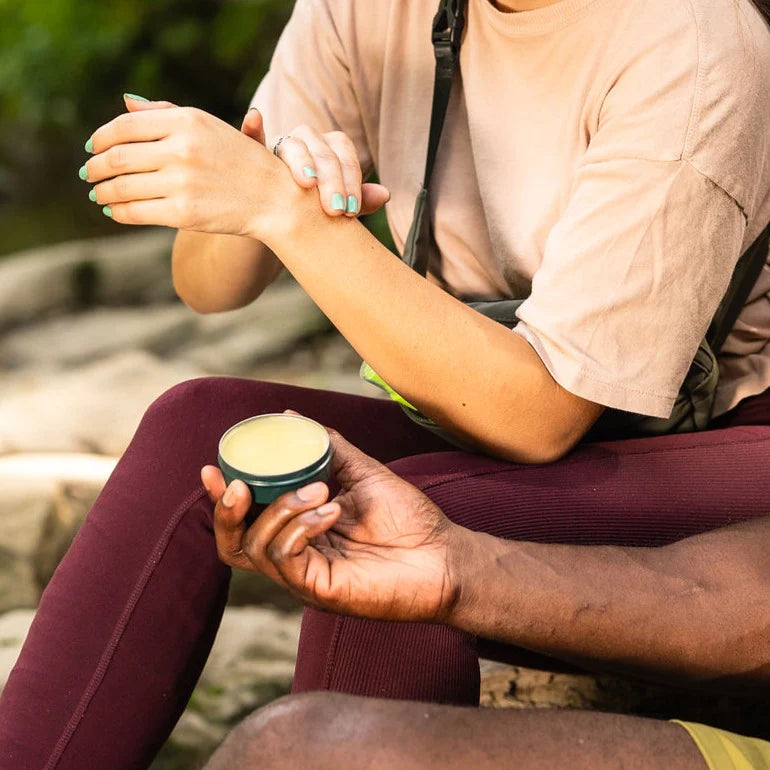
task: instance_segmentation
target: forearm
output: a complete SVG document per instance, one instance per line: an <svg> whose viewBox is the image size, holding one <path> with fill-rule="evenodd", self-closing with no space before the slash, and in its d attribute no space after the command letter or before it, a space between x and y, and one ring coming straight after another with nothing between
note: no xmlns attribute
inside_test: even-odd
<svg viewBox="0 0 770 770"><path fill-rule="evenodd" d="M510 542L461 529L452 561L459 595L449 623L481 637L495 639L584 664L657 679L722 684L770 681L770 598L767 554L768 536L767 519L696 537L659 549L550 545Z"/></svg>
<svg viewBox="0 0 770 770"><path fill-rule="evenodd" d="M427 415L469 441L510 460L539 463L557 458L578 441L599 413L584 421L552 419L572 407L574 398L557 385L529 344L518 335L473 311L409 269L354 220L332 220L317 212L317 201L307 206L301 223L270 244L278 256L361 356L395 389Z"/></svg>
<svg viewBox="0 0 770 770"><path fill-rule="evenodd" d="M179 231L175 241L172 258L172 270L175 289L182 300L195 311L202 313L218 312L240 308L255 300L278 275L283 267L269 248L257 240L239 236Z"/></svg>

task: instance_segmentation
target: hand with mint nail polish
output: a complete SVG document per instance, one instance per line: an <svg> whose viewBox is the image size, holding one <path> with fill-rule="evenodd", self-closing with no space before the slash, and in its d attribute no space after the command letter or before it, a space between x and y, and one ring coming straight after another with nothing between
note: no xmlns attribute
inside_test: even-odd
<svg viewBox="0 0 770 770"><path fill-rule="evenodd" d="M280 137L276 137L271 143L277 156L289 167L296 182L301 187L307 189L318 187L320 205L328 216L354 218L362 214L370 214L382 207L390 198L390 193L384 186L377 184L362 184L362 169L356 148L352 141L342 132L319 133L307 126L301 126Z"/></svg>

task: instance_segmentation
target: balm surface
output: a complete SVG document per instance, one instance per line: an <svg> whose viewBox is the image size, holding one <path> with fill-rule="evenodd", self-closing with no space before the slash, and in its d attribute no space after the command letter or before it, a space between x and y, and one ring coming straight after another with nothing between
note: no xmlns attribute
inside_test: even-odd
<svg viewBox="0 0 770 770"><path fill-rule="evenodd" d="M252 419L232 429L222 440L220 451L223 460L234 468L249 474L260 476L269 476L287 474L304 469L319 460L325 453L329 444L328 434L321 426L309 420L288 415L270 415Z"/></svg>

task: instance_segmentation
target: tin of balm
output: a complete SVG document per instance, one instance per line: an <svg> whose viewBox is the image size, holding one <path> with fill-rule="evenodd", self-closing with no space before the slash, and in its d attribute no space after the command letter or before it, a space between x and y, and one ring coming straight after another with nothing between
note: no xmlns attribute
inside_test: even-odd
<svg viewBox="0 0 770 770"><path fill-rule="evenodd" d="M249 418L230 428L222 437L219 444L218 462L228 485L235 479L240 479L250 488L254 502L263 505L271 502L287 492L295 490L317 481L325 481L329 479L332 450L328 433L320 424L306 417L288 414L265 414Z"/></svg>

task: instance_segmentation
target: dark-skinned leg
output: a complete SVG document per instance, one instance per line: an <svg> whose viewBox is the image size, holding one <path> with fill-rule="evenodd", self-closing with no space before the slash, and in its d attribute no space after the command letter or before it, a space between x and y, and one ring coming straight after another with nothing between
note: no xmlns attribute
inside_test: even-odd
<svg viewBox="0 0 770 770"><path fill-rule="evenodd" d="M209 763L206 770L307 770L337 770L346 766L364 770L428 770L435 768L442 770L498 770L505 767L520 770L553 770L557 768L584 770L705 770L707 764L683 727L670 723L621 715L570 711L524 711L479 709L364 698L328 693L312 693L282 699L258 712L235 729Z"/></svg>

